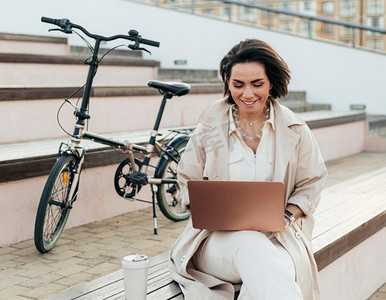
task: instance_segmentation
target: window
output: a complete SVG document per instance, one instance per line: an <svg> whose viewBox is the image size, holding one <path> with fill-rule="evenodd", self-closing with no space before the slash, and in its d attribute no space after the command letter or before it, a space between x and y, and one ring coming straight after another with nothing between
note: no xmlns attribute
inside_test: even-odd
<svg viewBox="0 0 386 300"><path fill-rule="evenodd" d="M295 32L295 24L292 22L280 22L278 25L278 29L284 31L291 32Z"/></svg>
<svg viewBox="0 0 386 300"><path fill-rule="evenodd" d="M352 36L352 31L353 29L349 27L344 26L340 26L339 32L341 36Z"/></svg>
<svg viewBox="0 0 386 300"><path fill-rule="evenodd" d="M383 40L381 39L368 39L367 42L367 47L375 50L382 50L383 48Z"/></svg>
<svg viewBox="0 0 386 300"><path fill-rule="evenodd" d="M328 23L323 23L323 34L328 35L333 34L334 27L333 26L335 25Z"/></svg>
<svg viewBox="0 0 386 300"><path fill-rule="evenodd" d="M329 15L334 14L335 6L334 8L334 3L332 2L325 2L323 3L322 4L322 10L323 14L325 14Z"/></svg>
<svg viewBox="0 0 386 300"><path fill-rule="evenodd" d="M244 7L241 13L240 19L244 21L251 22L255 22L256 20L256 10L254 8L248 7Z"/></svg>
<svg viewBox="0 0 386 300"><path fill-rule="evenodd" d="M224 7L223 10L223 14L222 12L223 16L228 17L229 17L231 11L230 7Z"/></svg>
<svg viewBox="0 0 386 300"><path fill-rule="evenodd" d="M374 27L383 28L384 26L384 18L382 17L371 17L367 18L367 26ZM367 35L377 35L378 33L370 31L367 31Z"/></svg>
<svg viewBox="0 0 386 300"><path fill-rule="evenodd" d="M303 5L303 9L304 11L308 11L311 10L311 3L309 2L304 2Z"/></svg>
<svg viewBox="0 0 386 300"><path fill-rule="evenodd" d="M204 12L205 15L213 16L214 14L214 13L213 9L205 9Z"/></svg>
<svg viewBox="0 0 386 300"><path fill-rule="evenodd" d="M281 9L284 10L291 11L295 11L294 6L294 4L292 3L282 3L280 6ZM291 19L294 17L284 14L279 14L279 19Z"/></svg>
<svg viewBox="0 0 386 300"><path fill-rule="evenodd" d="M306 35L310 34L309 33L310 28L311 24L310 21L302 21L300 25L300 33Z"/></svg>
<svg viewBox="0 0 386 300"><path fill-rule="evenodd" d="M356 4L354 0L341 0L340 3L340 15L343 16L351 16L355 14L356 12Z"/></svg>
<svg viewBox="0 0 386 300"><path fill-rule="evenodd" d="M367 14L370 15L383 15L384 11L384 0L368 0L367 3Z"/></svg>
<svg viewBox="0 0 386 300"><path fill-rule="evenodd" d="M341 39L341 43L342 42L346 44L351 44L352 42L352 40L350 39Z"/></svg>
<svg viewBox="0 0 386 300"><path fill-rule="evenodd" d="M375 27L377 27L382 28L383 26L383 17L369 17L371 18L367 18L367 22L368 26Z"/></svg>
<svg viewBox="0 0 386 300"><path fill-rule="evenodd" d="M302 13L316 15L316 2L314 1L299 1L299 12Z"/></svg>

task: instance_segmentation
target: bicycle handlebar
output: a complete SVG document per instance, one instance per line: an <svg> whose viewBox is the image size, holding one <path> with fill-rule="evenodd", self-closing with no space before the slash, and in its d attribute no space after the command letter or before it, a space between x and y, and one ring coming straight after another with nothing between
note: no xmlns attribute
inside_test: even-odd
<svg viewBox="0 0 386 300"><path fill-rule="evenodd" d="M141 37L136 30L130 30L128 35L116 35L108 37L92 34L85 29L81 26L70 22L70 20L66 19L54 19L46 17L42 17L41 20L43 22L56 25L62 29L66 33L72 33L72 28L76 28L80 30L85 34L91 38L96 39L103 41L111 41L117 39L125 39L139 43L144 44L155 47L159 47L160 43L156 41L141 38Z"/></svg>

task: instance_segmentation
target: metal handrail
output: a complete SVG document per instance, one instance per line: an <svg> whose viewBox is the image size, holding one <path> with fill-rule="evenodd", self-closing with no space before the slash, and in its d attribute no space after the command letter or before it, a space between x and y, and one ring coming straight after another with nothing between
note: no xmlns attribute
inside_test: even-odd
<svg viewBox="0 0 386 300"><path fill-rule="evenodd" d="M363 25L352 22L339 20L335 20L330 18L309 15L277 8L265 6L258 4L232 0L219 0L222 2L228 4L233 4L251 8L254 8L266 11L271 12L288 15L297 17L307 19L314 21L319 21L332 24L344 26L352 28L370 31L379 33L386 34L386 29L368 26Z"/></svg>
<svg viewBox="0 0 386 300"><path fill-rule="evenodd" d="M236 0L220 0L205 2L204 3L191 0L191 3L173 5L173 7L191 7L187 9L189 9L192 14L196 14L196 8L209 7L213 6L213 2L221 3L224 5L229 5L230 9L228 11L228 21L232 22L232 12L231 5L235 5L244 7L249 8L258 9L267 12L267 23L266 27L270 29L272 28L271 19L271 13L286 15L293 17L297 17L303 19L309 20L308 32L308 36L311 40L313 37L311 22L316 21L345 27L351 29L351 44L354 49L356 46L356 30L368 31L380 34L386 34L386 29L377 27L363 25L349 21L333 19L326 17L310 15L293 11L267 6L259 4ZM157 6L160 5L160 0L156 0L155 2Z"/></svg>

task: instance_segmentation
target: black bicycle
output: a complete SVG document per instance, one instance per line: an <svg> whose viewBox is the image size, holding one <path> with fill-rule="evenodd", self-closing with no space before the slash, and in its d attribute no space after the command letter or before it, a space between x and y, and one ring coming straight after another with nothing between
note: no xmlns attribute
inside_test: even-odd
<svg viewBox="0 0 386 300"><path fill-rule="evenodd" d="M45 253L54 248L64 229L71 210L77 197L82 167L85 160L86 150L81 144L82 139L87 139L110 146L127 154L127 158L120 163L115 173L114 184L116 192L122 197L126 199L148 202L153 204L154 234L157 234L156 197L159 208L166 217L174 221L186 220L191 214L181 206L181 194L176 178L176 169L188 141L193 128L186 128L171 130L167 136L159 138L159 127L167 100L175 96L182 96L190 92L190 85L183 83L175 83L156 81L149 81L148 86L159 90L163 97L153 129L146 147L129 142L109 138L87 131L87 123L90 118L88 111L90 95L94 77L101 61L105 55L120 46L113 47L100 58L98 58L100 43L121 39L132 41L128 46L131 50L149 51L141 46L141 44L159 47L159 42L142 38L136 30L130 30L128 35L116 35L108 37L89 33L86 29L79 25L72 23L67 19L54 19L42 17L40 21L56 25L60 28L50 29L57 30L67 34L76 33L85 41L92 53L92 57L84 62L89 65L86 84L72 94L74 95L82 91L82 99L80 107L71 103L68 97L62 104L69 103L75 108L76 123L70 141L60 145L57 160L49 175L41 196L36 216L34 234L34 242L38 251ZM152 202L135 198L137 194L143 186L151 184ZM93 48L78 31L95 40L95 44ZM156 166L150 165L150 159L157 154L159 158ZM147 176L149 166L155 168L153 177ZM139 159L134 156L135 152L143 154L143 159Z"/></svg>

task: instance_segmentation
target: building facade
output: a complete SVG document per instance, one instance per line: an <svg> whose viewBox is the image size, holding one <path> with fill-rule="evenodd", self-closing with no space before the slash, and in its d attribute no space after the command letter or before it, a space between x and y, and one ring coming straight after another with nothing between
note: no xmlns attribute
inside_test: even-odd
<svg viewBox="0 0 386 300"><path fill-rule="evenodd" d="M351 28L318 21L310 21L310 20L283 14L271 13L258 9L242 6L225 4L220 1L202 0L149 0L152 4L164 5L205 15L217 17L223 19L246 23L251 25L267 27L273 28L278 30L327 40L353 44L357 47L363 47L375 50L386 51L386 35L357 29L353 30ZM374 27L385 28L386 16L386 0L317 0L303 1L279 0L275 1L262 0L258 1L245 1L243 2L254 3L313 16L319 16L336 20L341 20Z"/></svg>

